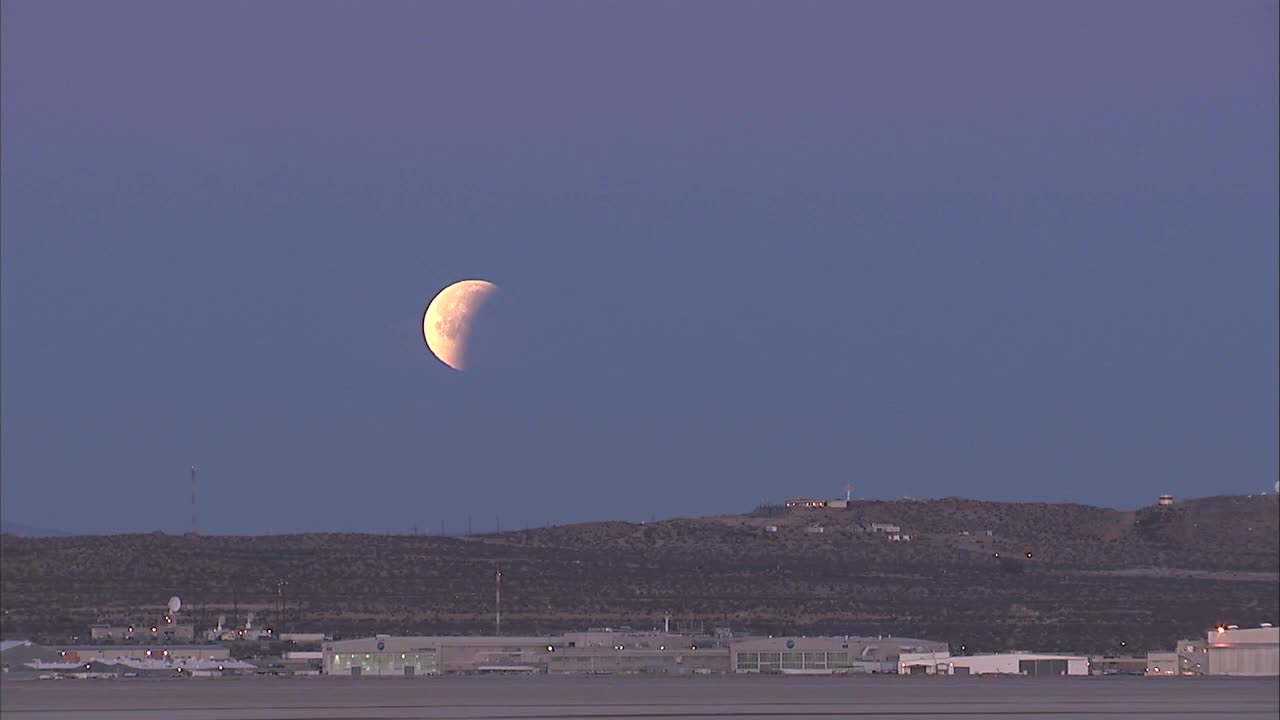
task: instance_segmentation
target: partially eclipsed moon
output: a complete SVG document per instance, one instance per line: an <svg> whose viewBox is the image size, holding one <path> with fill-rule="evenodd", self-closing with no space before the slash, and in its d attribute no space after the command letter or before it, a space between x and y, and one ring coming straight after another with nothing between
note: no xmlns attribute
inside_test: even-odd
<svg viewBox="0 0 1280 720"><path fill-rule="evenodd" d="M436 357L450 367L460 371L466 368L468 342L475 319L487 300L498 287L485 280L463 280L444 288L430 302L424 314L423 333L427 346Z"/></svg>

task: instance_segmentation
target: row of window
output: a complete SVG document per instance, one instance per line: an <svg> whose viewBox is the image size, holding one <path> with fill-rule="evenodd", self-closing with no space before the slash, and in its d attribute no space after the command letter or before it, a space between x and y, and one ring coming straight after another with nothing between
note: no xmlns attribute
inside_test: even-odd
<svg viewBox="0 0 1280 720"><path fill-rule="evenodd" d="M821 670L850 667L848 651L833 652L745 652L737 654L737 670Z"/></svg>
<svg viewBox="0 0 1280 720"><path fill-rule="evenodd" d="M406 666L414 667L416 673L434 672L438 666L435 652L425 653L412 652L404 653L385 653L335 653L330 656L329 674L349 674L352 667L361 667L364 674L379 675L402 675Z"/></svg>

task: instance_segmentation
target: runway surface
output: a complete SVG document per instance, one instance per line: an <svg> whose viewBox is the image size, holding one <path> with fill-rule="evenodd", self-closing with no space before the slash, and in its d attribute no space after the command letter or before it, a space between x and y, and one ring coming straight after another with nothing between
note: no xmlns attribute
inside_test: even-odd
<svg viewBox="0 0 1280 720"><path fill-rule="evenodd" d="M652 719L767 719L859 717L899 720L993 718L1050 718L1057 720L1112 718L1195 718L1276 719L1280 714L1280 678L1145 678L1141 677L1009 678L712 676L685 677L541 675L513 677L360 678L125 679L107 680L5 680L0 683L0 716L5 720L381 720L394 719L483 720L563 718Z"/></svg>

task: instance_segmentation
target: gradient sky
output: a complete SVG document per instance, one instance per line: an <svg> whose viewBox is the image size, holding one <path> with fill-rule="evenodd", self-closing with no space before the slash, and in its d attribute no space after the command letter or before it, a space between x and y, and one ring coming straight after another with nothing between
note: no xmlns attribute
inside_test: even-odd
<svg viewBox="0 0 1280 720"><path fill-rule="evenodd" d="M1186 496L1265 491L1280 475L1277 2L824 1L432 2L5 0L0 20L2 504L6 521L74 531L184 531L190 524L188 466L199 465L202 532L465 530L582 520L734 513L794 494L839 495L850 481L860 497L951 496L1141 507L1163 492ZM429 355L419 334L422 309L440 287L473 276L503 288L476 328L473 370L456 374Z"/></svg>

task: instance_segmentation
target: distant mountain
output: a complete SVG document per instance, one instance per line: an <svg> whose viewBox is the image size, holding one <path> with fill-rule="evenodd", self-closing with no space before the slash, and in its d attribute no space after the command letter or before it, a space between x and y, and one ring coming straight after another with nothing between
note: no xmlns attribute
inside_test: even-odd
<svg viewBox="0 0 1280 720"><path fill-rule="evenodd" d="M0 519L0 534L10 534L25 537L57 537L74 535L74 533L53 529L35 527L13 522L9 520Z"/></svg>
<svg viewBox="0 0 1280 720"><path fill-rule="evenodd" d="M530 634L596 626L661 627L666 618L765 634L880 634L941 639L972 652L1024 648L1051 651L1127 653L1166 648L1221 621L1247 626L1280 620L1280 503L1273 494L1192 499L1130 511L1070 504L984 502L959 498L851 502L848 509L757 508L752 513L643 523L601 522L459 537L357 534L308 534L247 537L149 534L39 538L4 535L0 541L0 634L25 637L65 637L103 619L134 623L158 615L169 595L180 594L196 624L209 624L225 613L236 621L249 610L274 627L353 636L378 632L420 634L492 632L495 610L495 569L502 569L502 629Z"/></svg>

